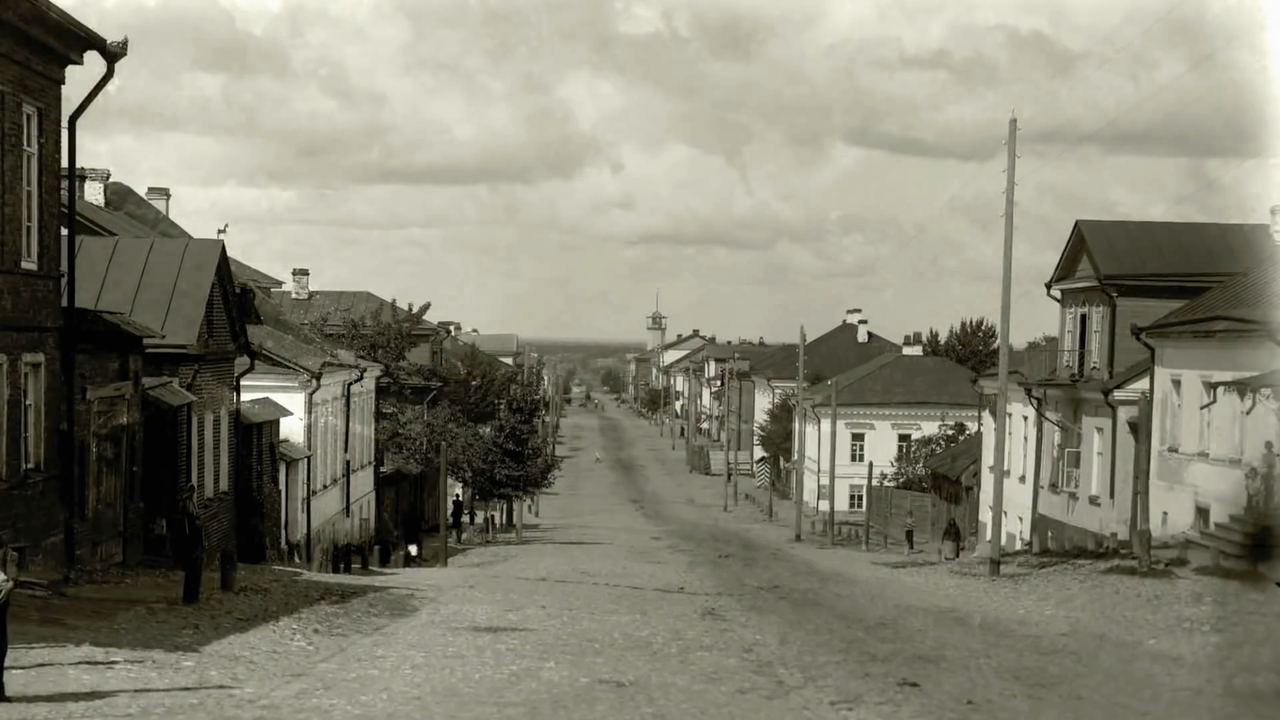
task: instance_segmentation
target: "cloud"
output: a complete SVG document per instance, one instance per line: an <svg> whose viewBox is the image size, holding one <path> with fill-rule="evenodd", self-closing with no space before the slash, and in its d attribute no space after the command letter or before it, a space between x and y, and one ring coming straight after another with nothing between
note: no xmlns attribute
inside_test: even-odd
<svg viewBox="0 0 1280 720"><path fill-rule="evenodd" d="M1095 0L1058 4L1007 0L878 2L729 0L387 0L383 2L64 0L68 9L110 38L129 34L132 48L109 89L81 123L79 156L136 185L173 186L175 217L198 233L231 222L233 251L277 274L303 262L350 286L433 301L441 316L477 317L471 324L544 332L571 316L586 335L624 333L612 313L634 301L646 307L658 283L678 314L698 308L701 324L752 337L792 327L795 315L845 306L854 292L886 323L945 324L956 314L990 314L999 271L1005 127L1012 108L1021 117L1016 292L1032 298L1076 217L1141 216L1165 209L1190 219L1264 218L1270 135L1271 78L1263 23L1252 0L1136 0L1121 7ZM91 67L68 72L67 111L97 77ZM1052 309L1036 306L1019 332L1037 335Z"/></svg>

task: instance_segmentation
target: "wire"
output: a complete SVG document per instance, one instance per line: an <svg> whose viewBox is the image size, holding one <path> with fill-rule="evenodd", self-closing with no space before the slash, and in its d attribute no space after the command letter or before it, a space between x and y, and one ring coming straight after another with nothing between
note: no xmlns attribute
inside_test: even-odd
<svg viewBox="0 0 1280 720"><path fill-rule="evenodd" d="M946 210L961 191L974 185L980 175L991 170L984 163L972 173L954 182L937 205L937 210L929 216L927 221L921 224L920 230L910 236L906 242L910 245L934 226L933 221ZM1176 0L1166 11L1146 26L1112 56L1095 67L1081 78L1081 82L1092 77L1116 59L1122 53L1135 45L1152 30L1164 22L1177 10L1190 0ZM1074 66L1068 63L1042 84L1048 89L1057 80L1072 70ZM1125 22L1121 21L1113 26L1095 47L1095 51L1104 45L1105 40L1110 39ZM1211 16L1217 18L1224 10Z"/></svg>

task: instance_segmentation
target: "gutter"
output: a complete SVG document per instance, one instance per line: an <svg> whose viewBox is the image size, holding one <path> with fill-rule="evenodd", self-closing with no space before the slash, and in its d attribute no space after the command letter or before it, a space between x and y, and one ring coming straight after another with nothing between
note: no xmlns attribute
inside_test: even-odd
<svg viewBox="0 0 1280 720"><path fill-rule="evenodd" d="M235 477L238 479L242 477L241 472L244 468L246 455L239 447L239 432L241 428L241 409L242 387L241 382L243 378L254 371L256 367L256 355L251 349L245 353L249 361L249 365L243 372L235 373L234 378L234 387L235 403L233 428L235 428L234 441L236 450ZM229 483L234 494L236 489L234 483ZM278 471L274 467L272 471Z"/></svg>
<svg viewBox="0 0 1280 720"><path fill-rule="evenodd" d="M351 389L353 385L362 382L366 373L366 368L356 367L357 378L347 382L344 386L344 471L345 478L344 499L344 517L351 518L352 484L350 450L351 424Z"/></svg>
<svg viewBox="0 0 1280 720"><path fill-rule="evenodd" d="M305 394L305 413L306 421L304 425L304 446L308 450L306 484L304 491L305 503L305 546L306 560L309 566L313 560L312 533L312 506L311 508L315 451L312 428L314 421L314 395L321 388L320 374L313 374Z"/></svg>
<svg viewBox="0 0 1280 720"><path fill-rule="evenodd" d="M78 480L79 463L76 427L77 373L76 352L78 339L78 320L76 316L76 205L78 184L76 180L77 152L77 128L79 120L114 77L116 64L127 55L128 38L97 48L106 65L104 73L71 113L67 125L68 171L69 176L67 186L68 214L65 259L66 306L70 312L64 313L61 356L63 374L65 441L62 448L61 464L64 511L65 578L71 582L77 560L75 519L76 505L80 490ZM78 29L88 32L79 22L51 3L41 3L47 10ZM102 39L95 35L88 35L92 39Z"/></svg>

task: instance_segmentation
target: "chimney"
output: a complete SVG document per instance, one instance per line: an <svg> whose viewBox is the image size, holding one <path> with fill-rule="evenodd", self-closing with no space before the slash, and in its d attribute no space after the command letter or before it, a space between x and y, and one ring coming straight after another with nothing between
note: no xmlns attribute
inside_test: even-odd
<svg viewBox="0 0 1280 720"><path fill-rule="evenodd" d="M83 200L85 195L86 175L87 171L83 168L77 168L75 175L76 189L75 194L76 198ZM68 172L67 168L62 168L60 172L60 193L62 198L66 198L69 183Z"/></svg>
<svg viewBox="0 0 1280 720"><path fill-rule="evenodd" d="M678 340L682 339L684 337L683 333L677 333L676 338Z"/></svg>
<svg viewBox="0 0 1280 720"><path fill-rule="evenodd" d="M714 333L707 338L709 342L709 343L714 344L717 342L717 337ZM696 335L696 330L695 333Z"/></svg>
<svg viewBox="0 0 1280 720"><path fill-rule="evenodd" d="M88 202L100 208L105 208L105 187L111 178L111 173L108 169L100 168L81 168L80 172L85 173L85 182L82 197Z"/></svg>
<svg viewBox="0 0 1280 720"><path fill-rule="evenodd" d="M171 192L169 188L165 187L148 187L145 194L146 200L163 213L167 217L169 216Z"/></svg>
<svg viewBox="0 0 1280 720"><path fill-rule="evenodd" d="M696 328L694 328L691 333L691 335L696 336L700 334L700 330Z"/></svg>
<svg viewBox="0 0 1280 720"><path fill-rule="evenodd" d="M915 332L904 336L902 355L906 356L923 356L923 334L920 332Z"/></svg>
<svg viewBox="0 0 1280 720"><path fill-rule="evenodd" d="M294 268L292 271L292 291L291 295L293 300L308 300L310 296L309 283L309 269L305 268Z"/></svg>
<svg viewBox="0 0 1280 720"><path fill-rule="evenodd" d="M862 320L862 309L858 308L846 310L845 318L842 324L849 324L858 325Z"/></svg>
<svg viewBox="0 0 1280 720"><path fill-rule="evenodd" d="M1275 244L1280 245L1280 205L1273 205L1270 210L1271 218L1271 233Z"/></svg>
<svg viewBox="0 0 1280 720"><path fill-rule="evenodd" d="M869 337L868 320L860 317L857 321L857 335L859 343L865 343L869 342Z"/></svg>

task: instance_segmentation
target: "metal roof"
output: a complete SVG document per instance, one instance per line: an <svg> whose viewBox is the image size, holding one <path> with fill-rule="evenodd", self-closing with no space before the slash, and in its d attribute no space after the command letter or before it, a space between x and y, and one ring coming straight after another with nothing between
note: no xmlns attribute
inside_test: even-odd
<svg viewBox="0 0 1280 720"><path fill-rule="evenodd" d="M455 336L461 341L472 345L484 352L497 355L519 354L519 335L507 333L501 334L486 334L470 333Z"/></svg>
<svg viewBox="0 0 1280 720"><path fill-rule="evenodd" d="M146 346L185 348L196 344L219 264L224 253L222 240L100 237L77 237L76 257L77 287L75 302L77 308L121 314L146 327L158 330L164 337L145 339Z"/></svg>
<svg viewBox="0 0 1280 720"><path fill-rule="evenodd" d="M1086 256L1079 261L1090 263L1099 279L1179 278L1230 275L1242 272L1255 265L1273 244L1269 224L1251 224L1096 220L1077 220L1050 279L1050 283L1067 280L1078 263L1074 261L1082 250Z"/></svg>
<svg viewBox="0 0 1280 720"><path fill-rule="evenodd" d="M145 377L143 381L144 395L149 399L165 407L172 409L182 407L196 402L197 398L192 394L179 386L174 378L164 377Z"/></svg>
<svg viewBox="0 0 1280 720"><path fill-rule="evenodd" d="M247 425L254 425L278 420L282 418L292 416L292 412L268 396L240 402L239 407L240 423Z"/></svg>
<svg viewBox="0 0 1280 720"><path fill-rule="evenodd" d="M807 342L805 346L805 369L810 383L814 377L824 380L858 367L881 355L897 355L901 353L901 346L869 330L867 343L858 340L858 325L854 323L841 323L825 333ZM788 345L760 359L753 371L771 380L795 379L798 371L798 345Z"/></svg>
<svg viewBox="0 0 1280 720"><path fill-rule="evenodd" d="M239 282L271 290L283 288L284 282L233 257L228 257L233 276Z"/></svg>
<svg viewBox="0 0 1280 720"><path fill-rule="evenodd" d="M304 447L292 442L288 440L281 440L278 445L278 450L280 457L286 461L299 461L311 457L312 453Z"/></svg>
<svg viewBox="0 0 1280 720"><path fill-rule="evenodd" d="M409 312L405 306L397 306L369 291L310 290L307 300L293 299L291 290L284 289L271 291L271 298L282 307L287 317L296 323L307 324L314 322L327 315L329 324L333 325L348 317L357 318L372 315L384 321L392 320L392 307L402 316ZM438 330L435 324L424 319L419 322L423 331Z"/></svg>
<svg viewBox="0 0 1280 720"><path fill-rule="evenodd" d="M978 395L974 388L974 372L944 357L883 354L858 367L812 388L810 392L815 406L820 407L827 403L832 385L838 389L836 400L837 406L886 406L919 405L978 406Z"/></svg>
<svg viewBox="0 0 1280 720"><path fill-rule="evenodd" d="M1280 325L1280 267L1277 263L1276 252L1273 244L1270 257L1243 274L1226 281L1193 300L1168 313L1146 327L1145 331L1168 331L1177 328L1186 328L1190 331L1202 331L1208 329L1227 329L1233 324L1258 325ZM1213 324L1214 328L1205 328L1204 324Z"/></svg>

